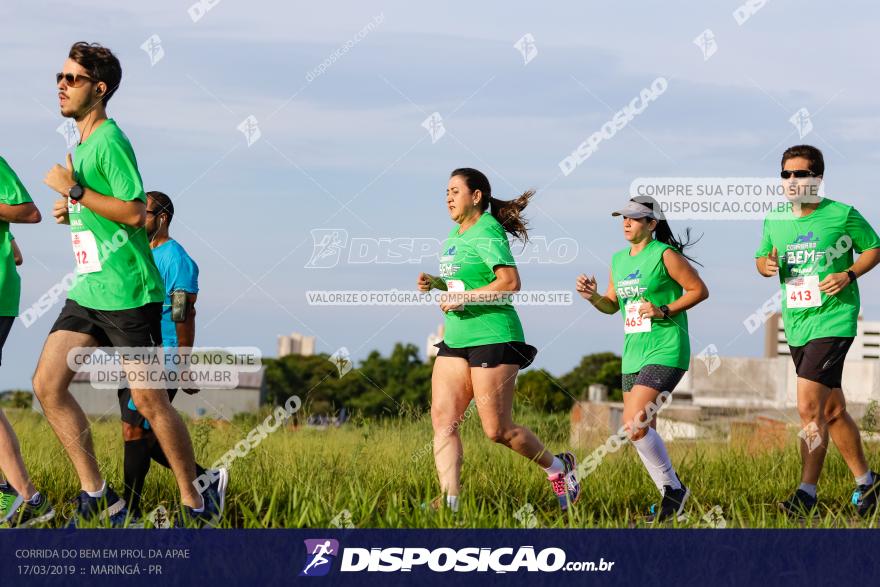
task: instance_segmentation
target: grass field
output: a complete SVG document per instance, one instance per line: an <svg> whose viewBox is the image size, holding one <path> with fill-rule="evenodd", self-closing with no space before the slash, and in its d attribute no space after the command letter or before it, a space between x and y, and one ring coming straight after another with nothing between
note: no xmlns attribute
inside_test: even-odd
<svg viewBox="0 0 880 587"><path fill-rule="evenodd" d="M233 462L224 527L252 528L325 527L337 526L410 528L629 527L659 495L630 445L607 457L593 474L583 481L582 499L563 516L541 469L512 452L485 439L475 417L462 425L465 456L460 513L422 507L439 493L431 450L431 429L428 415L414 416L379 422L361 422L327 430L280 428L246 456ZM725 527L801 527L779 514L776 504L795 488L800 474L794 434L787 450L751 455L733 451L723 442L671 442L670 454L682 479L693 491L682 527L709 527L704 516ZM79 489L73 470L45 419L27 410L5 410L18 434L25 459L38 489L50 498L60 513L53 525L61 525L73 512L72 502ZM839 454L832 447L828 455L819 494L822 517L813 524L818 527L877 527L877 519L862 522L849 504L854 482ZM245 436L260 421L255 417L229 423L189 422L197 459L206 467ZM118 489L122 482L122 443L118 421L93 422L95 445L105 478ZM568 415L549 416L520 411L518 420L532 428L554 453L565 448L568 436ZM176 509L177 490L170 472L154 464L146 483L145 512L162 503L170 512ZM878 446L868 446L869 461L877 467ZM574 451L582 460L594 447Z"/></svg>

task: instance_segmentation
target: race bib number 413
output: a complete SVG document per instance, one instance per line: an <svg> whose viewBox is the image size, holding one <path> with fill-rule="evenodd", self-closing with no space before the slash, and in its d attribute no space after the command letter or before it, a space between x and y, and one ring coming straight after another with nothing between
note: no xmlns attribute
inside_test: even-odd
<svg viewBox="0 0 880 587"><path fill-rule="evenodd" d="M810 275L786 279L785 289L787 304L787 308L803 308L818 307L822 305L821 292L819 288L819 275Z"/></svg>
<svg viewBox="0 0 880 587"><path fill-rule="evenodd" d="M649 332L651 331L651 317L642 317L639 313L639 308L642 303L641 301L634 301L625 304L625 318L624 329L626 334Z"/></svg>

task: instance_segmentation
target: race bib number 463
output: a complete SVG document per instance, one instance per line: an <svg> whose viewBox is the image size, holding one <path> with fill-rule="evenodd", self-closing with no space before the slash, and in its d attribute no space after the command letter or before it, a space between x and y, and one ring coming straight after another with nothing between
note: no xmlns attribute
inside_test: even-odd
<svg viewBox="0 0 880 587"><path fill-rule="evenodd" d="M647 332L651 332L651 317L642 317L639 313L639 308L642 303L641 301L634 301L625 304L625 318L624 329L626 334Z"/></svg>
<svg viewBox="0 0 880 587"><path fill-rule="evenodd" d="M819 288L819 275L810 275L786 279L785 289L787 304L787 308L803 308L818 307L822 305L821 292Z"/></svg>
<svg viewBox="0 0 880 587"><path fill-rule="evenodd" d="M89 230L85 230L71 233L72 245L75 257L77 273L82 274L101 271L102 267L99 257L97 244L93 233Z"/></svg>

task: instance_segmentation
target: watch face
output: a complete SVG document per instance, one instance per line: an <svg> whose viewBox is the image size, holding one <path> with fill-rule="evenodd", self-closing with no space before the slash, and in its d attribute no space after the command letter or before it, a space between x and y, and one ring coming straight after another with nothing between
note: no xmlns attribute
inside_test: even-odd
<svg viewBox="0 0 880 587"><path fill-rule="evenodd" d="M68 195L73 199L80 199L83 194L83 189L81 185L77 184L70 188Z"/></svg>

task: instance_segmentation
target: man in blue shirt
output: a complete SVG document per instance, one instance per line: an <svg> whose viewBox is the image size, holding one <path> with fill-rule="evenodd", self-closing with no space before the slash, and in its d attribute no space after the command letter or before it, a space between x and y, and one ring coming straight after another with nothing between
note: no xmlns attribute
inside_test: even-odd
<svg viewBox="0 0 880 587"><path fill-rule="evenodd" d="M195 329L195 306L198 290L198 266L181 245L169 236L169 226L174 214L173 203L167 195L160 191L147 192L147 215L145 227L155 262L163 279L165 290L161 322L162 344L166 354L178 348L190 348L194 345ZM152 460L168 468L169 464L147 420L138 412L127 387L118 391L125 443L124 461L125 499L133 516L141 517L140 500L146 477ZM219 517L223 514L228 476L226 469L219 469L214 482L220 498ZM181 310L173 311L173 296L185 297L183 316L173 316ZM196 478L205 474L205 469L196 463ZM168 389L169 397L172 401L178 389ZM184 388L184 393L193 394L200 390Z"/></svg>

